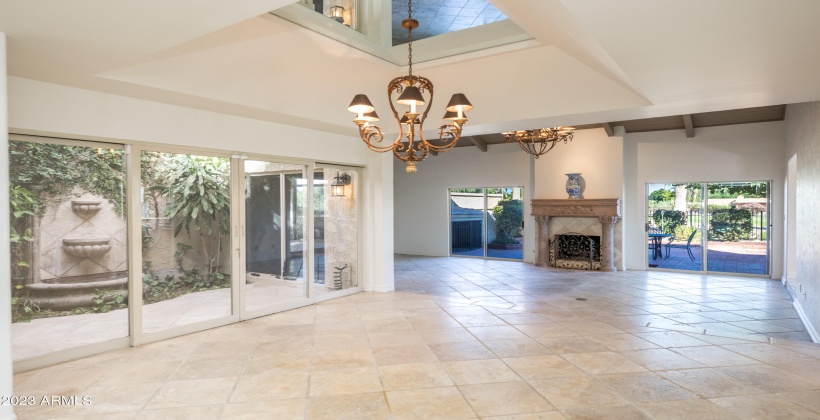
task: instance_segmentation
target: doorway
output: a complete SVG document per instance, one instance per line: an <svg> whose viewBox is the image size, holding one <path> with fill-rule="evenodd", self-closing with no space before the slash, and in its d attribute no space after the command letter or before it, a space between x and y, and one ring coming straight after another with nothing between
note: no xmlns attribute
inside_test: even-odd
<svg viewBox="0 0 820 420"><path fill-rule="evenodd" d="M523 260L523 187L502 187L500 188L470 188L450 189L448 193L450 208L450 256L462 256L501 259Z"/></svg>
<svg viewBox="0 0 820 420"><path fill-rule="evenodd" d="M771 182L767 181L658 184L647 184L647 210L646 217L647 261L649 269L675 270L768 276L770 272L770 198Z"/></svg>

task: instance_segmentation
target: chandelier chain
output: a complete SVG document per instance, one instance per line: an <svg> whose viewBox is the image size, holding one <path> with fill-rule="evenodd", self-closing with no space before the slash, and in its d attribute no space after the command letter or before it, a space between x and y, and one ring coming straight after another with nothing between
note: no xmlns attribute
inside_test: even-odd
<svg viewBox="0 0 820 420"><path fill-rule="evenodd" d="M410 80L412 81L413 72L412 53L412 45L413 41L412 32L413 29L412 26L408 28L408 52L409 72ZM412 19L412 0L408 0L408 19Z"/></svg>

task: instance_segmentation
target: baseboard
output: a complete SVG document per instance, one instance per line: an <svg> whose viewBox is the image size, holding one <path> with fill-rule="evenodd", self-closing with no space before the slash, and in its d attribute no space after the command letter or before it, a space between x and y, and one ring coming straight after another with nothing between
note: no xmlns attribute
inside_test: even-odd
<svg viewBox="0 0 820 420"><path fill-rule="evenodd" d="M799 318L803 324L807 331L807 332L814 343L820 343L820 336L814 327L809 320L809 319L798 300L793 298L792 304L795 309L797 313Z"/></svg>

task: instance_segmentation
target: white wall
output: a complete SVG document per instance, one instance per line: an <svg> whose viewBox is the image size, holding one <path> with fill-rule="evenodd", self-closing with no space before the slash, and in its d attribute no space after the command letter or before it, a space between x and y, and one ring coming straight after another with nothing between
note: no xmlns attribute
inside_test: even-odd
<svg viewBox="0 0 820 420"><path fill-rule="evenodd" d="M11 276L9 264L10 258L9 240L0 240L0 272L0 396L13 396L13 374L11 347L11 289L10 280ZM8 118L6 52L6 38L4 33L0 32L0 185L7 186L9 177L8 172L9 167L8 144ZM0 238L9 238L9 211L0 211ZM0 405L0 419L11 420L16 418L11 405ZM0 194L0 209L9 209L9 193Z"/></svg>
<svg viewBox="0 0 820 420"><path fill-rule="evenodd" d="M343 136L263 121L188 108L14 77L9 77L10 116L9 125L11 130L53 133L69 136L80 136L160 143L250 153L258 153L282 157L302 158L330 162L364 165L369 152L356 136L356 127L351 123L351 136Z"/></svg>
<svg viewBox="0 0 820 420"><path fill-rule="evenodd" d="M582 192L584 198L623 198L623 138L619 135L608 137L603 129L579 130L573 140L566 144L560 143L552 150L535 161L535 199L567 199L566 189L567 173L580 173L586 187Z"/></svg>
<svg viewBox="0 0 820 420"><path fill-rule="evenodd" d="M794 253L796 262L794 269L788 276L788 286L795 295L795 305L814 340L818 338L817 329L820 325L820 257L820 222L817 216L818 197L820 197L820 102L788 105L785 119L787 146L785 152L780 155L784 161L796 156L796 168L792 168L796 174L794 178L795 192L794 224L796 228Z"/></svg>
<svg viewBox="0 0 820 420"><path fill-rule="evenodd" d="M772 273L772 278L780 278L782 271L783 241L783 187L786 164L783 158L785 147L785 133L783 121L695 129L695 138L686 138L683 130L625 134L624 164L637 170L626 170L626 227L625 233L627 269L646 270L644 225L646 204L645 185L651 183L711 182L732 181L772 181L772 206L770 217L773 229L770 233Z"/></svg>
<svg viewBox="0 0 820 420"><path fill-rule="evenodd" d="M476 147L458 147L450 151L431 156L417 165L418 173L406 174L404 163L394 159L395 253L434 256L449 256L450 238L448 188L498 187L524 187L524 207L525 227L523 252L525 261L534 262L534 220L531 215L530 202L532 195L532 157L513 144L489 145L487 153Z"/></svg>

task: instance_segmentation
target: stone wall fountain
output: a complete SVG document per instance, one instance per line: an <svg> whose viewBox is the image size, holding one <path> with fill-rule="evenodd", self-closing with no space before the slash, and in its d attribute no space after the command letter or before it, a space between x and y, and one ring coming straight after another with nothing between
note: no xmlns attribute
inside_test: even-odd
<svg viewBox="0 0 820 420"><path fill-rule="evenodd" d="M41 223L40 246L39 281L25 286L29 294L29 298L42 309L63 311L92 306L94 294L105 293L127 294L127 262L125 238L126 222L115 210L112 204L101 198L85 193L78 199L66 202L47 212Z"/></svg>

